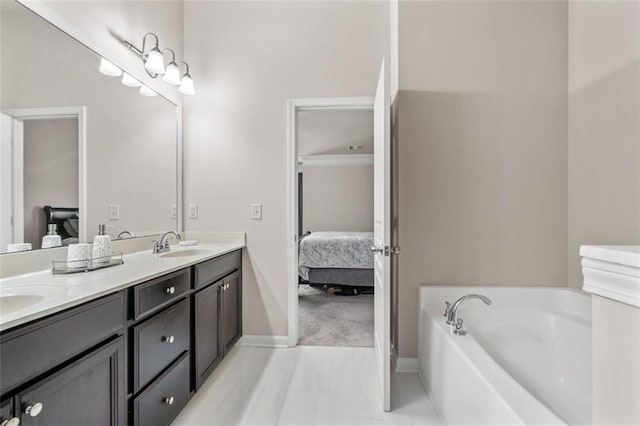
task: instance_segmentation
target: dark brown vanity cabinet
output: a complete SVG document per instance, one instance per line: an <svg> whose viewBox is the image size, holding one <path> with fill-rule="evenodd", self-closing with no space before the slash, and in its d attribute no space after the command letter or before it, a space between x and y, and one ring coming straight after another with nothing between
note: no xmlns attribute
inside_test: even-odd
<svg viewBox="0 0 640 426"><path fill-rule="evenodd" d="M214 259L195 265L194 287L196 291L193 296L194 312L193 340L194 354L194 386L197 391L202 384L242 334L242 297L241 274L241 252L239 250Z"/></svg>
<svg viewBox="0 0 640 426"><path fill-rule="evenodd" d="M242 313L241 250L236 251L165 275L0 333L0 426L89 425L94 426L147 425L160 426L170 424L242 334Z"/></svg>

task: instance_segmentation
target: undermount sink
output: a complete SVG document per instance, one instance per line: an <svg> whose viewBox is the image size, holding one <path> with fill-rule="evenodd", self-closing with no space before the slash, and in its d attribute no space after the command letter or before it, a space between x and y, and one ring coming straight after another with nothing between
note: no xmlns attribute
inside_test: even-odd
<svg viewBox="0 0 640 426"><path fill-rule="evenodd" d="M187 249L183 250L170 251L160 254L160 257L174 258L179 257L185 257L190 256L201 255L206 254L210 250L194 249Z"/></svg>
<svg viewBox="0 0 640 426"><path fill-rule="evenodd" d="M29 307L38 303L44 300L44 297L39 295L0 295L0 313L5 314L9 314L22 309Z"/></svg>
<svg viewBox="0 0 640 426"><path fill-rule="evenodd" d="M0 288L0 315L8 315L13 313L30 307L39 304L49 297L59 295L65 291L58 286L36 285L25 285L6 288Z"/></svg>

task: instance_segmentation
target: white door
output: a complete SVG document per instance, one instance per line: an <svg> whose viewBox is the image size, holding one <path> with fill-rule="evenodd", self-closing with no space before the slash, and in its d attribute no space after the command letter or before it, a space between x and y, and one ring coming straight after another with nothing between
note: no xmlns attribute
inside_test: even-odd
<svg viewBox="0 0 640 426"><path fill-rule="evenodd" d="M390 98L389 67L387 61L383 59L381 70L374 101L374 248L374 263L375 285L374 295L375 329L375 343L376 363L384 410L390 412L390 384L391 378L390 337L390 265L391 223L390 219L391 199L391 181L390 158L391 154L390 131Z"/></svg>

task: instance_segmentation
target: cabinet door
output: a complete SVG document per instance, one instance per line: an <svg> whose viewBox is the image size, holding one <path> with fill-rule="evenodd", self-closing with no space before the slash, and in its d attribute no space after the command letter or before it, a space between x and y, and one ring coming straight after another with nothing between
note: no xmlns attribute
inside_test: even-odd
<svg viewBox="0 0 640 426"><path fill-rule="evenodd" d="M194 298L195 314L194 350L195 358L195 389L198 390L202 384L214 369L221 359L222 354L219 336L220 330L220 297L222 282L218 282L195 294Z"/></svg>
<svg viewBox="0 0 640 426"><path fill-rule="evenodd" d="M7 400L0 403L0 424L4 424L4 422L7 422L7 425L10 425L9 420L13 419L12 410L12 398ZM18 421L17 420L13 420L12 426L14 424Z"/></svg>
<svg viewBox="0 0 640 426"><path fill-rule="evenodd" d="M242 300L242 290L240 272L234 272L223 279L222 306L222 335L223 353L226 354L232 347L242 334L242 310L241 306Z"/></svg>
<svg viewBox="0 0 640 426"><path fill-rule="evenodd" d="M21 426L42 425L63 425L67 426L78 425L124 425L126 417L124 387L124 337L121 337L97 350L47 378L16 396L16 406L21 408Z"/></svg>

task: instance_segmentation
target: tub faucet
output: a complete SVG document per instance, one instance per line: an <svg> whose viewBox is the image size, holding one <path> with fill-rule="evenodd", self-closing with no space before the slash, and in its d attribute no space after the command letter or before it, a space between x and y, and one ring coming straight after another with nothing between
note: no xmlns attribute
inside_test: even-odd
<svg viewBox="0 0 640 426"><path fill-rule="evenodd" d="M464 321L458 316L458 312L466 301L470 299L479 299L483 301L486 305L490 305L493 302L485 296L478 294L470 294L463 296L454 302L452 306L449 302L445 302L446 306L445 315L447 319L446 323L455 327L454 334L459 335L465 335L466 333L463 328Z"/></svg>
<svg viewBox="0 0 640 426"><path fill-rule="evenodd" d="M154 241L152 252L155 253L153 254L166 252L170 250L168 239L168 235L172 234L179 240L181 239L180 235L173 231L169 231L162 235L162 236L158 241Z"/></svg>

